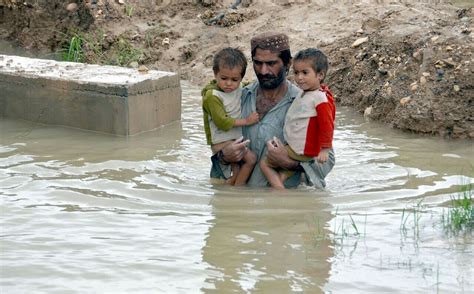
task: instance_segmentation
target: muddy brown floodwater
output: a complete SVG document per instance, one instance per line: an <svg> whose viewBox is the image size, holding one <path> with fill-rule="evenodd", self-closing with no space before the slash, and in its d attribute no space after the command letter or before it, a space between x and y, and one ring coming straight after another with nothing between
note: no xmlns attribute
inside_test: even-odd
<svg viewBox="0 0 474 294"><path fill-rule="evenodd" d="M474 161L472 141L448 141L437 138L410 135L364 119L347 108L339 107L335 135L336 167L329 176L327 191L316 191L306 186L276 194L267 189L231 188L212 184L209 179L210 154L201 125L199 88L183 82L183 120L150 132L126 138L8 119L0 119L0 134L1 264L0 287L3 293L152 293L225 293L233 291L241 293L285 293L301 291L315 293L467 293L473 292L473 232L454 235L443 230L442 217L451 196L458 193L462 184L474 183L473 172Z"/></svg>

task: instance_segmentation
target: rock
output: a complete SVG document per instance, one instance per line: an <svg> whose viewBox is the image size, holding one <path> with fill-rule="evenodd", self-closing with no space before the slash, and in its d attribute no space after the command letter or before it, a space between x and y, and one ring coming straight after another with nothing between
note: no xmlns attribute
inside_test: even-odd
<svg viewBox="0 0 474 294"><path fill-rule="evenodd" d="M403 107L404 106L410 102L411 98L411 96L406 96L408 97L403 97L405 98L400 99L400 103Z"/></svg>
<svg viewBox="0 0 474 294"><path fill-rule="evenodd" d="M417 90L418 86L416 81L414 82L410 85L410 88L413 93L414 92Z"/></svg>
<svg viewBox="0 0 474 294"><path fill-rule="evenodd" d="M433 42L436 42L439 38L439 36L435 36L431 38L432 43Z"/></svg>
<svg viewBox="0 0 474 294"><path fill-rule="evenodd" d="M117 0L117 3L121 4L121 5L125 4L125 1L123 0Z"/></svg>
<svg viewBox="0 0 474 294"><path fill-rule="evenodd" d="M144 73L148 72L149 70L145 65L141 65L138 67L138 71Z"/></svg>
<svg viewBox="0 0 474 294"><path fill-rule="evenodd" d="M353 48L357 47L364 43L368 41L368 37L363 37L365 38L360 38L355 41L351 46Z"/></svg>
<svg viewBox="0 0 474 294"><path fill-rule="evenodd" d="M382 67L379 67L378 70L379 73L383 75L387 75L388 71L388 70Z"/></svg>
<svg viewBox="0 0 474 294"><path fill-rule="evenodd" d="M420 85L425 85L427 82L426 77L422 76L421 78L420 76Z"/></svg>
<svg viewBox="0 0 474 294"><path fill-rule="evenodd" d="M412 56L413 56L413 58L419 61L421 61L422 56L421 51L421 49L419 49L415 51Z"/></svg>
<svg viewBox="0 0 474 294"><path fill-rule="evenodd" d="M453 89L455 92L459 92L460 90L460 86L459 85L455 85L454 84Z"/></svg>
<svg viewBox="0 0 474 294"><path fill-rule="evenodd" d="M356 60L354 59L362 60L366 58L367 56L367 52L363 51L362 51L360 52L359 52L355 58L353 56L352 59L353 59ZM353 64L355 64L354 62Z"/></svg>
<svg viewBox="0 0 474 294"><path fill-rule="evenodd" d="M72 12L76 10L77 10L78 6L76 3L69 3L66 8L67 11Z"/></svg>
<svg viewBox="0 0 474 294"><path fill-rule="evenodd" d="M373 108L374 107L371 106L367 107L364 111L364 117L368 117L370 116L373 109Z"/></svg>
<svg viewBox="0 0 474 294"><path fill-rule="evenodd" d="M450 57L446 59L441 60L449 67L455 67L456 65L456 63L454 62L452 57Z"/></svg>
<svg viewBox="0 0 474 294"><path fill-rule="evenodd" d="M423 72L422 75L422 76L427 77L431 76L429 75L431 74L427 72Z"/></svg>

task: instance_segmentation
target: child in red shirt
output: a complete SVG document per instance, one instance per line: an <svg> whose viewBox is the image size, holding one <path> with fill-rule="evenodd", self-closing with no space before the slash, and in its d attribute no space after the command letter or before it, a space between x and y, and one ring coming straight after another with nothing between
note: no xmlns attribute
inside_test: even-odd
<svg viewBox="0 0 474 294"><path fill-rule="evenodd" d="M333 95L327 86L322 84L326 75L328 68L328 61L326 56L318 49L310 48L301 51L297 53L293 60L293 67L296 83L303 91L302 95L295 98L287 113L284 128L284 137L287 142L287 148L289 157L298 161L306 161L315 160L320 164L325 164L328 160L329 156L329 152L332 148L335 114L335 105ZM266 160L260 160L260 166L262 171L273 188L284 189L283 183L293 172L282 169L278 172L271 167Z"/></svg>

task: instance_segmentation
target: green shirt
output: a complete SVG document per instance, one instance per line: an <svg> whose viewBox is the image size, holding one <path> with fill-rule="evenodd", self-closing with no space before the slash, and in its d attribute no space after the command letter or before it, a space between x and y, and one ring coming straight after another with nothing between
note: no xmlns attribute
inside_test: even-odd
<svg viewBox="0 0 474 294"><path fill-rule="evenodd" d="M211 145L238 138L242 136L242 131L241 127L233 127L236 119L241 118L241 113L240 109L241 105L241 97L242 89L241 87L230 93L226 93L217 87L217 83L216 80L212 80L209 84L205 86L201 93L202 95L202 104L204 128L206 136L207 144Z"/></svg>

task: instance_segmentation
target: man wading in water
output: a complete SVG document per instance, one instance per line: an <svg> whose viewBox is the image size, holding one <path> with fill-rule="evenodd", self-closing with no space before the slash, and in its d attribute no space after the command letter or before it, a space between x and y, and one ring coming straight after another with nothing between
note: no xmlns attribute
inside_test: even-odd
<svg viewBox="0 0 474 294"><path fill-rule="evenodd" d="M314 161L306 162L299 162L290 158L284 145L283 128L287 111L294 99L301 94L301 90L286 79L291 63L291 54L288 36L282 33L275 33L271 32L258 35L251 39L251 53L253 65L257 80L244 88L242 94L242 117L248 117L254 110L258 112L260 120L257 124L243 127L243 138L236 140L211 157L212 162L211 177L225 179L230 178L230 166L227 162L236 162L242 159L246 148L250 148L257 156L258 161L266 155L268 163L273 166L295 171L294 175L285 180L285 187L289 188L298 186L302 179L301 175L304 173L304 179L307 184L321 188L325 187L324 179L335 164L334 151L330 151L328 160L323 166ZM268 182L257 163L247 183L251 186L267 186Z"/></svg>

